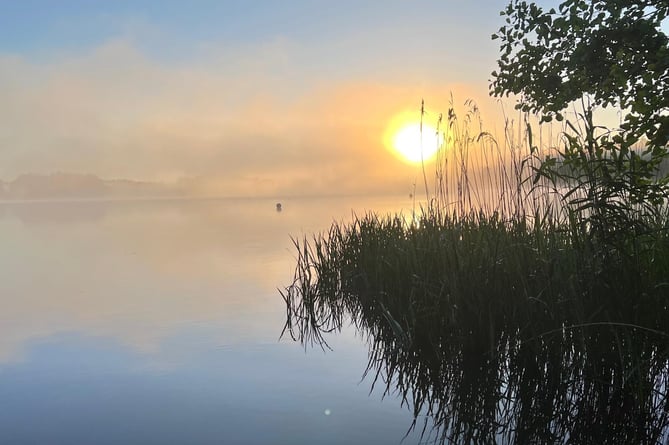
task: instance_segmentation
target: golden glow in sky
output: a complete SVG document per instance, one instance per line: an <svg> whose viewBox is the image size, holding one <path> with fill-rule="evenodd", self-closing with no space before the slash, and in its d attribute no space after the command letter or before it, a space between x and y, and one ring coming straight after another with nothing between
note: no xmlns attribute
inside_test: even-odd
<svg viewBox="0 0 669 445"><path fill-rule="evenodd" d="M27 7L3 8L3 22L21 25L2 29L4 39L0 39L0 81L3 85L0 120L9 133L0 130L0 180L9 182L24 174L51 175L59 172L175 185L190 196L295 196L322 194L405 193L416 165L433 163L438 113L450 109L454 92L456 106L471 98L483 109L488 98L488 78L497 58L498 44L488 37L500 21L496 7L473 28L466 18L480 15L478 3L430 0L420 8L401 0L386 2L381 9L368 2L347 2L346 13L324 14L319 2L296 0L288 2L241 2L232 9L227 2L213 2L212 8L193 8L188 2L164 9L155 0L128 2L77 2L66 8L56 2L41 2L40 14ZM465 40L466 45L450 45L443 57L436 57L429 41L440 42ZM421 99L425 98L422 139L419 132ZM446 60L468 60L456 70Z"/></svg>
<svg viewBox="0 0 669 445"><path fill-rule="evenodd" d="M419 120L406 118L406 113L393 119L387 128L384 140L386 148L390 150L402 160L408 163L413 164L430 161L435 157L440 147L443 140L433 126L424 122L421 124Z"/></svg>

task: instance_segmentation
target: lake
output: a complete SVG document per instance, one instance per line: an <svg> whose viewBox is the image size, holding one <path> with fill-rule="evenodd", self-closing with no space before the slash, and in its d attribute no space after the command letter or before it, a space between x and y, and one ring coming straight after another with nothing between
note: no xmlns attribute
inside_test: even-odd
<svg viewBox="0 0 669 445"><path fill-rule="evenodd" d="M278 289L292 284L296 255L292 239L327 229L333 220L349 220L352 212L412 210L409 198L355 198L310 198L282 200L282 212L278 212L272 199L165 200L14 203L0 204L0 400L0 443L25 444L279 444L400 443L412 422L412 412L394 396L382 397L381 390L370 392L370 381L362 379L367 363L368 348L351 327L328 339L332 350L311 349L280 335L286 319L286 308ZM402 443L418 443L420 434L414 431Z"/></svg>

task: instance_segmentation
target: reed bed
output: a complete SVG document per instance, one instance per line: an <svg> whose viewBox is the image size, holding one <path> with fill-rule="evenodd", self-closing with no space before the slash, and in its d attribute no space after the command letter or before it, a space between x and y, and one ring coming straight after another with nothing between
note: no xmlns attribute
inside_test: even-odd
<svg viewBox="0 0 669 445"><path fill-rule="evenodd" d="M284 331L303 343L326 345L327 335L351 322L370 344L366 374L388 394L398 395L414 414L414 427L422 428L423 438L441 443L663 443L669 435L669 220L665 201L629 203L616 194L603 202L604 210L587 205L592 202L594 184L561 182L541 173L542 164L553 155L550 147L539 150L533 144L529 126L521 133L508 124L502 144L476 126L478 121L475 107L460 122L453 111L448 112L446 142L439 154L432 200L409 218L402 214L382 216L370 213L346 223L334 223L328 232L295 242L299 253L294 282L282 292L288 312Z"/></svg>

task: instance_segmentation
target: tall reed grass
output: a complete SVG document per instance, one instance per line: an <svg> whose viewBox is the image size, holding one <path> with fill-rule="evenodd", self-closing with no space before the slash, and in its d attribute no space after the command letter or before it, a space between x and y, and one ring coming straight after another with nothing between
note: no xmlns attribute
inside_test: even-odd
<svg viewBox="0 0 669 445"><path fill-rule="evenodd" d="M477 109L472 103L461 121L451 107L443 124L445 144L439 151L432 199L414 216L368 214L346 223L334 223L328 232L295 242L299 253L294 282L282 292L288 313L284 330L300 342L326 345L327 335L351 322L370 344L367 374L388 393L397 394L414 413L414 428L422 423L423 436L441 443L663 443L669 436L669 223L665 196L651 203L626 200L626 189L603 196L595 177L601 165L591 164L592 171L564 168L561 178L547 173L546 164L559 157L559 144L575 144L578 132L562 132L557 144L543 141L543 128L536 139L527 120L507 121L501 142L481 129Z"/></svg>

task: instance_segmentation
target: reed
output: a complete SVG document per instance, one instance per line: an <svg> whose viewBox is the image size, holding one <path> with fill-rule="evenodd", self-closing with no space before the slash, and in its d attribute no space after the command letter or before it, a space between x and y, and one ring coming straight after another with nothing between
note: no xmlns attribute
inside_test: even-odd
<svg viewBox="0 0 669 445"><path fill-rule="evenodd" d="M294 282L282 292L288 310L285 331L301 342L326 345L326 335L351 322L367 339L370 349L367 370L373 385L383 385L386 394L397 394L414 413L414 428L423 419L423 434L441 443L662 443L669 435L669 219L665 195L652 202L630 200L631 192L643 194L642 188L606 191L600 173L609 157L555 168L559 151L534 140L530 125L524 120L522 132L508 121L502 144L478 127L477 109L472 106L461 122L451 107L446 122L448 128L435 173L435 193L421 211L409 216L367 214L348 223L334 223L328 232L294 242L299 253ZM578 142L577 135L562 133L570 144ZM660 190L649 181L650 192ZM620 182L633 180L623 175Z"/></svg>

